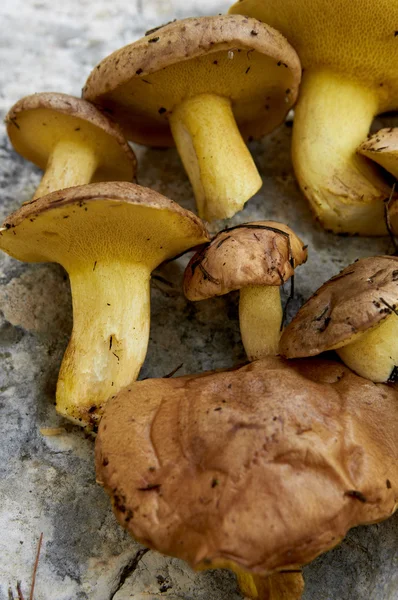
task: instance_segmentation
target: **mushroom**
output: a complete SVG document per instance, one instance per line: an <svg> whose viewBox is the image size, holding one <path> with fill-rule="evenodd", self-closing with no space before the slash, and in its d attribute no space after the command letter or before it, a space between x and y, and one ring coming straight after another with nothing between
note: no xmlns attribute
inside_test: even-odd
<svg viewBox="0 0 398 600"><path fill-rule="evenodd" d="M304 305L283 333L280 343L280 353L287 358L295 358L313 356L329 350L336 350L342 360L354 371L361 376L376 382L393 382L398 380L398 256L377 256L359 260L325 283Z"/></svg>
<svg viewBox="0 0 398 600"><path fill-rule="evenodd" d="M8 135L16 151L25 158L40 167L45 173L32 199L38 198L57 190L92 182L109 181L130 181L134 179L136 170L136 158L118 126L87 101L60 93L38 93L22 98L12 107L5 118Z"/></svg>
<svg viewBox="0 0 398 600"><path fill-rule="evenodd" d="M256 597L253 588L258 580L274 573L297 570L340 542L352 526L373 523L390 517L398 506L398 391L391 386L370 383L354 374L340 362L318 359L288 361L275 357L269 357L234 370L168 379L155 379L137 382L122 391L108 403L100 425L96 443L96 476L111 498L115 514L120 524L141 543L150 548L186 561L195 569L229 568L239 573L245 584L244 591Z"/></svg>
<svg viewBox="0 0 398 600"><path fill-rule="evenodd" d="M362 155L378 164L398 179L398 128L386 128L379 131L364 142L358 147L357 152Z"/></svg>
<svg viewBox="0 0 398 600"><path fill-rule="evenodd" d="M287 225L271 221L260 221L239 225L225 230L216 235L210 244L193 256L185 271L184 280L184 291L187 299L195 301L223 295L235 290L240 290L239 316L242 341L249 360L255 360L268 355L277 354L281 332L283 317L279 288L294 275L295 268L307 260L307 248Z"/></svg>
<svg viewBox="0 0 398 600"><path fill-rule="evenodd" d="M294 50L278 32L254 19L238 16L220 16L191 18L173 22L150 32L143 38L115 52L101 62L91 73L83 90L84 98L108 110L122 126L127 138L145 145L168 146L175 143L194 190L199 215L208 220L232 217L260 189L262 182L244 139L260 137L278 127L296 100L301 73L300 63Z"/></svg>
<svg viewBox="0 0 398 600"><path fill-rule="evenodd" d="M295 113L292 146L292 158L297 179L317 218L324 227L338 233L369 235L386 235L386 230L383 215L383 200L389 196L389 190L377 168L356 154L357 146L367 137L373 118L379 113L398 108L397 42L398 4L389 0L334 0L330 2L315 0L298 7L297 0L240 0L229 11L258 18L282 32L297 51L303 67L303 78Z"/></svg>
<svg viewBox="0 0 398 600"><path fill-rule="evenodd" d="M0 230L0 248L15 258L28 262L59 262L70 276L73 306L73 332L61 366L57 387L57 411L73 421L85 425L95 425L100 418L107 399L137 377L146 355L149 334L150 312L150 273L161 263L196 245L208 240L207 232L199 218L158 193L131 183L115 182L90 184L58 191L25 204L7 219Z"/></svg>

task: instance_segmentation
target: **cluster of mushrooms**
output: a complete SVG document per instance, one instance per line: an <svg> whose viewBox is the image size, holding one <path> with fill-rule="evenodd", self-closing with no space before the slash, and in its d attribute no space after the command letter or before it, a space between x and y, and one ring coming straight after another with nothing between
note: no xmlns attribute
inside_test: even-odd
<svg viewBox="0 0 398 600"><path fill-rule="evenodd" d="M144 38L111 54L94 69L83 88L83 100L60 93L38 93L18 101L6 116L7 132L16 151L46 171L34 197L5 220L0 232L0 248L20 261L60 263L69 274L73 301L73 332L60 369L56 395L57 411L75 423L96 431L96 477L110 495L118 521L145 546L185 560L196 569L229 568L235 572L243 594L248 598L298 600L304 589L301 567L338 543L352 526L384 520L396 510L398 498L398 318L398 256L379 256L358 260L322 286L285 329L279 289L307 259L307 247L287 225L265 220L224 229L211 240L204 222L232 217L260 189L262 181L245 142L275 130L295 103L292 152L296 177L318 220L332 232L366 235L398 234L398 197L392 193L388 174L398 178L398 134L392 129L367 137L374 115L398 107L397 33L390 24L398 21L398 5L385 1L312 0L306 12L292 0L240 0L227 15L179 20L148 32ZM151 272L163 262L192 249L197 250L184 272L184 293L192 302L240 290L239 317L243 344L250 362L241 368L174 378L136 382L147 351L150 317L149 291ZM156 192L135 184L136 158L127 140L151 146L176 146L194 190L199 217ZM339 357L317 355L336 349Z"/></svg>

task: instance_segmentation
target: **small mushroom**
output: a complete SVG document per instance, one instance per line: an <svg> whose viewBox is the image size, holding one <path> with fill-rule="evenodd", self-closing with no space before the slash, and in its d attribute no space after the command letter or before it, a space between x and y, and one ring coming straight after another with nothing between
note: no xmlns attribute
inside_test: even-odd
<svg viewBox="0 0 398 600"><path fill-rule="evenodd" d="M8 135L16 151L25 158L40 167L45 173L33 198L35 199L57 190L92 182L109 181L133 181L136 170L136 157L123 135L120 128L90 103L84 100L60 93L38 93L22 98L12 107L5 118Z"/></svg>
<svg viewBox="0 0 398 600"><path fill-rule="evenodd" d="M194 190L199 215L208 220L230 217L243 208L245 202L257 192L262 182L250 153L245 144L244 139L260 137L278 127L296 100L301 73L300 63L294 50L278 32L254 19L238 16L221 16L190 18L174 22L149 33L143 38L115 52L100 63L90 75L83 90L84 98L108 110L122 126L127 137L136 142L148 145L167 146L175 143Z"/></svg>
<svg viewBox="0 0 398 600"><path fill-rule="evenodd" d="M195 569L229 568L237 572L246 595L258 596L257 580L279 572L294 571L339 543L351 527L377 522L390 517L398 506L398 391L391 386L370 383L354 374L340 362L320 359L287 361L273 356L234 370L168 379L154 379L134 383L109 402L100 425L96 443L96 476L111 498L115 514L120 524L142 544L166 554L185 560Z"/></svg>
<svg viewBox="0 0 398 600"><path fill-rule="evenodd" d="M301 308L295 318L285 330L280 341L280 353L287 358L295 358L313 356L329 350L336 350L344 363L361 376L376 382L393 382L398 380L398 256L378 256L359 260L325 283Z"/></svg>
<svg viewBox="0 0 398 600"><path fill-rule="evenodd" d="M359 146L357 152L362 155L378 164L398 179L398 128L384 128L373 135Z"/></svg>
<svg viewBox="0 0 398 600"><path fill-rule="evenodd" d="M187 299L195 301L223 295L235 290L240 290L239 313L240 327L243 344L249 360L255 360L264 356L277 354L283 317L280 295L280 287L294 275L295 268L307 260L307 248L288 226L272 221L261 221L239 225L223 231L216 235L210 244L193 256L185 271L184 280L184 291Z"/></svg>
<svg viewBox="0 0 398 600"><path fill-rule="evenodd" d="M377 168L357 154L357 147L367 136L374 117L379 113L398 109L398 79L397 72L398 50L398 3L387 0L314 0L298 5L297 0L239 0L229 11L258 18L281 32L297 51L303 68L303 78L295 113L292 144L292 158L297 179L317 218L324 227L338 233L369 235L386 235L386 229L383 217L383 201L389 194L389 189Z"/></svg>
<svg viewBox="0 0 398 600"><path fill-rule="evenodd" d="M25 204L7 219L0 230L0 248L15 258L28 262L56 262L61 264L69 274L72 292L73 310L73 332L62 363L57 386L57 411L73 421L81 425L95 424L100 419L106 400L136 378L145 358L149 335L150 313L150 273L161 263L196 245L208 241L207 231L199 218L158 193L131 183L117 182L89 184L58 191Z"/></svg>

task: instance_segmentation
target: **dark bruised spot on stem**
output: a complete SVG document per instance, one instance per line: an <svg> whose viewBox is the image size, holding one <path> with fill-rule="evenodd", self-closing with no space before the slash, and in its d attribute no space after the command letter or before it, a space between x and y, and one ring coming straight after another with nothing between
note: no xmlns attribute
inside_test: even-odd
<svg viewBox="0 0 398 600"><path fill-rule="evenodd" d="M245 74L248 74L251 68L251 66L250 66L246 69Z"/></svg>
<svg viewBox="0 0 398 600"><path fill-rule="evenodd" d="M94 262L93 271L95 271L97 265L97 261Z"/></svg>
<svg viewBox="0 0 398 600"><path fill-rule="evenodd" d="M112 348L113 341L113 337L111 334L109 344L109 350L113 349Z"/></svg>
<svg viewBox="0 0 398 600"><path fill-rule="evenodd" d="M167 109L164 107L160 107L158 111L159 114L161 115L167 112Z"/></svg>
<svg viewBox="0 0 398 600"><path fill-rule="evenodd" d="M367 499L363 493L359 491L355 490L349 490L344 493L344 496L347 496L357 500L363 503L367 503Z"/></svg>

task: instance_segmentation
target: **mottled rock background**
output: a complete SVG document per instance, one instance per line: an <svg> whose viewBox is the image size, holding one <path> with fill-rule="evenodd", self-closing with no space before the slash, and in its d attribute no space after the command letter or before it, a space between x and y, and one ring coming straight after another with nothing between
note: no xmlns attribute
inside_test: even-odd
<svg viewBox="0 0 398 600"><path fill-rule="evenodd" d="M39 600L112 600L166 598L170 600L239 600L234 576L226 572L195 574L182 563L150 552L145 553L116 524L107 497L95 482L92 441L54 414L54 395L58 369L72 326L70 294L67 277L58 265L26 265L1 254L0 265L0 600L16 596L16 584L19 579L26 600L40 531L44 535L35 596ZM175 18L226 11L228 0L112 0L3 0L0 7L0 117L20 96L39 91L60 91L77 95L94 65L111 51L139 37L147 29ZM183 362L181 374L232 365L244 359L237 323L237 300L235 296L192 305L186 302L179 287L185 260L164 267L160 273L171 285L153 280L151 341L142 376L161 377ZM297 276L297 296L291 312L327 278L358 257L390 251L389 241L338 238L324 232L314 223L295 182L289 157L291 128L284 124L276 133L250 146L264 179L264 188L232 222L271 217L288 222L309 245L310 259ZM382 524L352 531L340 546L305 569L306 587L305 600L398 600L398 517ZM191 190L174 149L165 151L139 148L139 182L154 188L193 210L194 206ZM30 198L40 178L40 171L14 153L0 125L0 214L2 218ZM50 427L64 427L63 435L46 437L39 430Z"/></svg>

